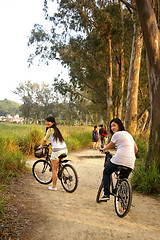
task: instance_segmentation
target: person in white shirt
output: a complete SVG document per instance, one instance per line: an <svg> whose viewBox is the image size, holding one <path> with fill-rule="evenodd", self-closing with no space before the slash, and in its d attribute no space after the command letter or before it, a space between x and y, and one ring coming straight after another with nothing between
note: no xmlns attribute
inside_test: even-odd
<svg viewBox="0 0 160 240"><path fill-rule="evenodd" d="M115 171L116 171L119 166L122 166L127 167L128 171L123 169L121 171L122 178L128 178L128 177L130 173L134 168L135 160L136 159L135 155L138 150L137 146L131 134L126 131L125 130L122 122L119 118L115 118L111 120L110 125L110 131L112 135L112 137L110 143L105 146L105 147L101 149L104 153L106 149L107 150L115 147L117 150L115 155L111 158L109 162L106 166L103 172L103 177L104 193L101 198L100 201L105 201L110 199L110 175Z"/></svg>
<svg viewBox="0 0 160 240"><path fill-rule="evenodd" d="M59 161L58 157L62 154L66 154L67 156L67 147L65 142L60 131L56 126L56 122L54 117L50 117L50 116L46 118L46 131L44 139L41 146L38 148L43 148L43 147L48 139L51 143L52 147L51 161L52 165L52 172L53 186L49 186L49 190L55 191L57 190L56 186L57 180L57 173Z"/></svg>

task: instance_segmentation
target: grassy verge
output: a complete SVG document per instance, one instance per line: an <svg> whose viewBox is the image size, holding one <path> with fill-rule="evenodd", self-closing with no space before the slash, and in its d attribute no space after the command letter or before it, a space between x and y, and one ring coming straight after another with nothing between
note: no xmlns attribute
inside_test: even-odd
<svg viewBox="0 0 160 240"><path fill-rule="evenodd" d="M139 148L137 159L135 164L135 168L133 172L132 180L132 184L133 188L143 194L149 194L147 195L160 193L160 179L159 170L157 166L157 163L155 163L151 166L148 168L146 168L146 160L148 148L148 134L144 135L143 134L143 138L141 137L138 139L137 140L138 150Z"/></svg>
<svg viewBox="0 0 160 240"><path fill-rule="evenodd" d="M0 124L0 237L3 236L0 239L8 239L8 231L14 232L14 226L12 230L12 221L13 223L12 215L10 218L7 208L6 209L7 203L7 198L5 195L5 186L14 178L18 178L22 177L27 170L25 163L26 163L25 157L33 154L34 145L39 144L42 142L45 131L45 126L29 125L5 124ZM59 127L66 142L68 150L71 151L75 150L79 150L90 145L91 143L91 133L92 127L79 127L59 126ZM9 229L5 226L9 226L10 230Z"/></svg>

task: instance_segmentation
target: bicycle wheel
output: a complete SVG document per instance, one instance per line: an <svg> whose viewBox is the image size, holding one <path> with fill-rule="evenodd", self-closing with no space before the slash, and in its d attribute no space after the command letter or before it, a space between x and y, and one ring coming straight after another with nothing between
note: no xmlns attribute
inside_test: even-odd
<svg viewBox="0 0 160 240"><path fill-rule="evenodd" d="M62 169L61 179L61 183L63 187L65 190L66 191L70 193L74 192L76 190L78 183L78 176L76 172L76 171L73 166L69 164L65 164Z"/></svg>
<svg viewBox="0 0 160 240"><path fill-rule="evenodd" d="M41 160L36 161L33 165L32 169L33 175L38 182L42 184L48 184L52 182L52 169L50 163L49 163L45 160L39 159Z"/></svg>
<svg viewBox="0 0 160 240"><path fill-rule="evenodd" d="M118 187L115 197L115 210L117 214L119 217L123 217L126 216L126 215L130 209L132 200L132 188L130 182L126 179L122 179Z"/></svg>
<svg viewBox="0 0 160 240"><path fill-rule="evenodd" d="M100 203L100 198L102 195L104 190L103 186L103 182L101 182L101 183L98 190L96 198L96 202L99 203Z"/></svg>

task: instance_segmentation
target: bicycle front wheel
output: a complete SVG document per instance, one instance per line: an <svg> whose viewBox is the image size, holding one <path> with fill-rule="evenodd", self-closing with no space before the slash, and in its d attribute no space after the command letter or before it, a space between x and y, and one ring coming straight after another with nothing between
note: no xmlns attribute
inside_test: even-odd
<svg viewBox="0 0 160 240"><path fill-rule="evenodd" d="M98 190L96 198L96 202L99 203L100 203L100 198L101 198L104 191L103 184L103 182L101 182L101 183Z"/></svg>
<svg viewBox="0 0 160 240"><path fill-rule="evenodd" d="M65 164L62 169L61 179L61 183L63 187L65 190L66 191L70 193L74 192L76 190L78 183L78 176L76 172L76 171L73 166L69 164Z"/></svg>
<svg viewBox="0 0 160 240"><path fill-rule="evenodd" d="M41 160L36 161L33 165L32 170L33 175L38 182L42 184L48 184L52 182L52 169L50 163L45 160L39 159Z"/></svg>
<svg viewBox="0 0 160 240"><path fill-rule="evenodd" d="M126 179L122 179L118 187L115 197L115 210L116 212L119 217L123 217L126 216L126 215L129 211L131 206L132 198L132 188L130 182Z"/></svg>

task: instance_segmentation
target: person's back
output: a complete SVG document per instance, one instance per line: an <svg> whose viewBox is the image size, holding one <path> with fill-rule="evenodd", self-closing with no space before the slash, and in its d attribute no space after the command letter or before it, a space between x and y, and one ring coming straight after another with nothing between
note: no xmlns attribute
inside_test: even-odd
<svg viewBox="0 0 160 240"><path fill-rule="evenodd" d="M97 148L99 137L99 133L97 129L97 126L94 126L94 130L92 131L92 135L93 149L95 148L96 150Z"/></svg>
<svg viewBox="0 0 160 240"><path fill-rule="evenodd" d="M116 153L112 159L112 163L113 163L126 166L127 167L134 168L135 159L134 144L135 143L133 137L126 131L119 131L115 133L114 133L111 139L112 142L114 143L117 150Z"/></svg>

